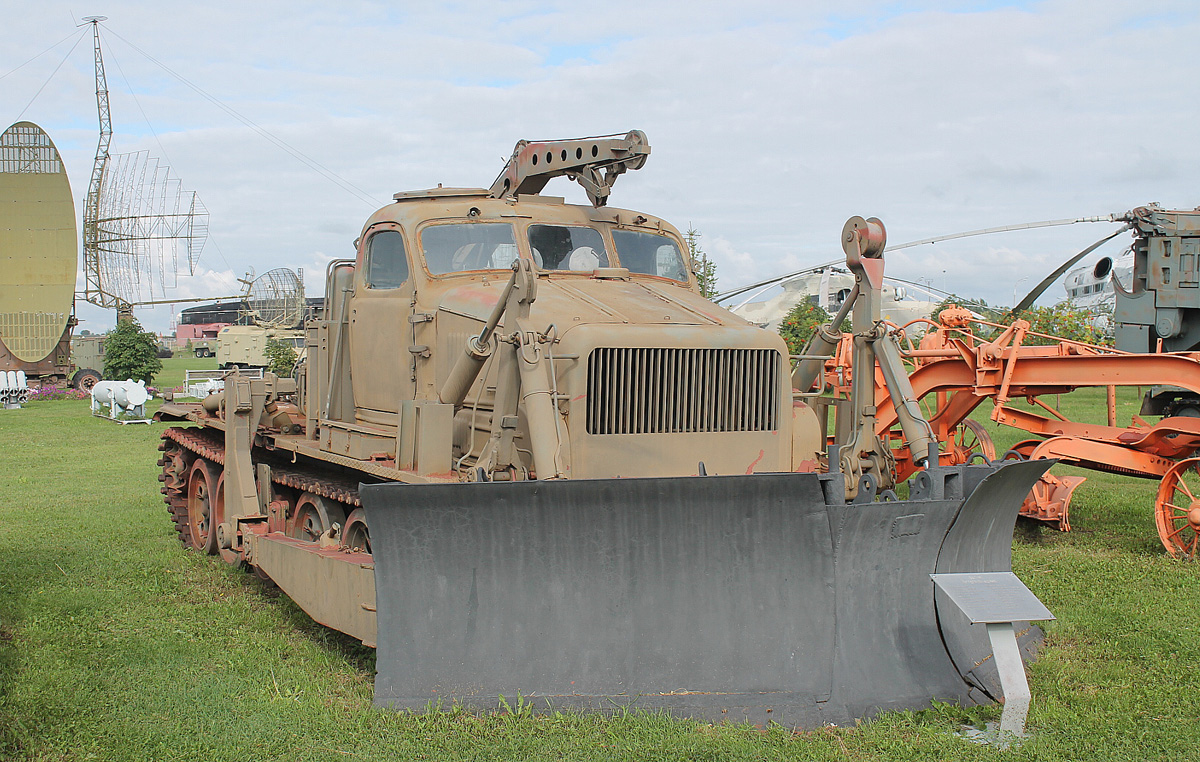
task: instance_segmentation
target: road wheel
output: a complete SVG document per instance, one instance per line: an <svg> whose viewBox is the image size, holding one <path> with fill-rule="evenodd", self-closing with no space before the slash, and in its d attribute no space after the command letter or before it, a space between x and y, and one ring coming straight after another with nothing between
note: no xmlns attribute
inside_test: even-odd
<svg viewBox="0 0 1200 762"><path fill-rule="evenodd" d="M343 535L342 544L352 549L371 553L370 537L363 508L359 507L353 510L346 519Z"/></svg>
<svg viewBox="0 0 1200 762"><path fill-rule="evenodd" d="M1200 457L1181 461L1171 468L1162 479L1155 503L1155 517L1160 539L1168 553L1177 558L1196 559L1200 543Z"/></svg>
<svg viewBox="0 0 1200 762"><path fill-rule="evenodd" d="M92 369L80 369L73 376L71 382L71 386L75 389L86 393L90 393L95 384L101 380L101 374Z"/></svg>
<svg viewBox="0 0 1200 762"><path fill-rule="evenodd" d="M345 513L338 503L306 491L300 497L296 505L295 511L288 523L286 534L290 537L316 543L322 534L336 524L343 528L346 523Z"/></svg>
<svg viewBox="0 0 1200 762"><path fill-rule="evenodd" d="M191 546L204 553L213 554L217 551L216 539L217 493L218 478L214 473L214 467L203 459L198 459L193 465L189 473L187 495L187 513Z"/></svg>

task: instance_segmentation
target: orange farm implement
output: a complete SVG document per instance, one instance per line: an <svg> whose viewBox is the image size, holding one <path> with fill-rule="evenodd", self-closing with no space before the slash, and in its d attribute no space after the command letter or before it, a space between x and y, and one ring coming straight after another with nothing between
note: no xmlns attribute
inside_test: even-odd
<svg viewBox="0 0 1200 762"><path fill-rule="evenodd" d="M1194 559L1200 549L1200 457L1200 417L1172 416L1153 424L1134 415L1128 427L1116 424L1115 387L1174 387L1200 394L1200 353L1130 353L1031 332L1029 322L1017 319L1009 325L990 323L959 307L941 312L937 321L915 321L897 330L912 389L941 447L944 464L963 463L977 457L996 458L995 448L984 427L967 417L986 401L992 403L991 420L1033 434L1002 455L1007 459L1055 459L1062 463L1095 470L1161 480L1154 508L1159 537L1171 556ZM1019 514L1069 531L1069 499L1084 477L1045 474L1025 500ZM843 417L838 412L849 398L853 379L851 358L856 337L843 335L825 363L823 396L815 399L827 418L830 407L839 423ZM893 451L898 479L905 479L918 471L908 448L900 442L900 420L881 371L876 367L877 431L899 443ZM1086 387L1104 387L1107 391L1107 420L1102 424L1071 421L1043 398ZM907 335L920 323L931 326L916 345ZM1026 344L1033 337L1054 340L1050 345ZM978 335L989 328L999 332L989 340ZM807 353L800 361L817 358ZM1013 406L1023 400L1029 407Z"/></svg>

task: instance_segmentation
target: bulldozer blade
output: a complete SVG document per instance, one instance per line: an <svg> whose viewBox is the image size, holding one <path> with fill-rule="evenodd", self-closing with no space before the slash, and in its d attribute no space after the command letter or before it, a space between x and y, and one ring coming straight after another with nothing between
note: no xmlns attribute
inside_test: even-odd
<svg viewBox="0 0 1200 762"><path fill-rule="evenodd" d="M790 474L435 485L361 485L360 493L373 540L378 630L375 704L413 710L460 705L475 711L497 710L501 699L530 701L538 710L614 711L625 708L665 710L674 716L808 727L851 723L884 710L927 707L933 699L969 704L988 700L955 665L978 655L974 632L945 634L945 628L971 628L936 607L930 572L1008 569L1004 547L1010 543L1018 505L1048 461L932 468L913 482L911 499L845 504L840 474Z"/></svg>
<svg viewBox="0 0 1200 762"><path fill-rule="evenodd" d="M1016 468L1005 468L986 477L980 487L972 491L942 544L937 563L937 573L949 572L970 573L1011 571L1012 534L1018 511L1030 490L1053 464L1039 460L1016 464ZM934 597L945 644L954 664L970 685L983 691L991 700L999 700L1003 694L986 628L972 626L967 618L939 589ZM1042 640L1042 630L1027 622L1015 622L1019 645L1026 659L1032 659ZM984 503L1011 507L1012 514L989 507Z"/></svg>

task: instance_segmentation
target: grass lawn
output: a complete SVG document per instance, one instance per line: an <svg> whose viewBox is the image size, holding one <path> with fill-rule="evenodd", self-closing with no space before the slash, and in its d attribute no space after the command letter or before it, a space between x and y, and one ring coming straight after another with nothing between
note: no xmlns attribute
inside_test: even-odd
<svg viewBox="0 0 1200 762"><path fill-rule="evenodd" d="M312 622L286 598L244 573L180 547L159 492L156 444L161 425L120 426L89 415L87 401L47 401L0 413L0 760L49 760L684 759L688 760L879 759L1187 760L1200 758L1200 565L1171 560L1158 543L1151 507L1156 483L1089 472L1072 505L1072 534L1023 527L1014 544L1014 569L1055 614L1042 657L1030 667L1033 741L1010 753L975 746L950 735L962 723L997 719L1000 709L941 706L925 712L893 714L855 728L794 733L778 727L713 726L639 713L605 719L568 714L534 717L525 712L479 717L453 712L414 717L371 708L374 653ZM1063 412L1102 421L1103 391L1063 396ZM166 389L181 382L185 367L212 367L214 360L170 359L155 386ZM1134 391L1123 392L1121 421L1137 410ZM1000 451L1018 439L1020 432L994 431Z"/></svg>

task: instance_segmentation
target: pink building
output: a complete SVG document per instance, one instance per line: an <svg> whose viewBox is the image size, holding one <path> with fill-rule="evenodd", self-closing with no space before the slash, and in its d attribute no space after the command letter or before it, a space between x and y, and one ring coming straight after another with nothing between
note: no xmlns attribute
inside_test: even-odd
<svg viewBox="0 0 1200 762"><path fill-rule="evenodd" d="M176 328L176 336L175 343L177 347L184 347L190 341L209 339L216 339L218 332L231 323L218 322L220 323L178 324Z"/></svg>

